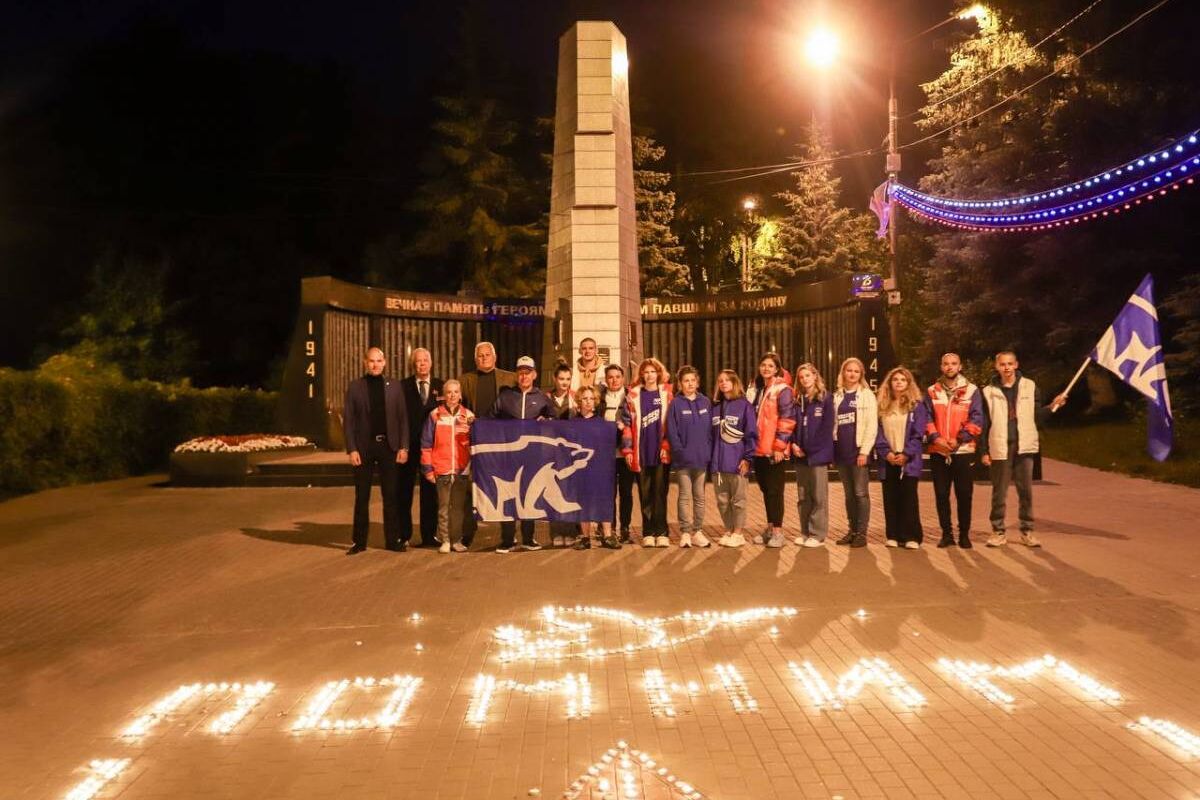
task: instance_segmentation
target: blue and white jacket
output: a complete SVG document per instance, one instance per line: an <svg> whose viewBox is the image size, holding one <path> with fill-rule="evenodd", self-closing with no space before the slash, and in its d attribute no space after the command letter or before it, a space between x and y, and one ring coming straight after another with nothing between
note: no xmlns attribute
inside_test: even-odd
<svg viewBox="0 0 1200 800"><path fill-rule="evenodd" d="M713 432L710 470L717 473L738 474L741 462L752 463L758 438L757 418L752 404L744 397L729 400L720 400L713 406L712 417Z"/></svg>
<svg viewBox="0 0 1200 800"><path fill-rule="evenodd" d="M711 456L713 430L712 419L712 404L706 396L698 393L692 401L680 393L673 398L668 409L667 436L670 443L672 465L677 468L694 469L708 469Z"/></svg>
<svg viewBox="0 0 1200 800"><path fill-rule="evenodd" d="M812 466L823 466L831 464L834 459L834 429L836 425L836 413L831 392L825 392L823 399L811 400L802 394L798 394L793 410L796 424L792 439L793 444L804 452L800 462Z"/></svg>
<svg viewBox="0 0 1200 800"><path fill-rule="evenodd" d="M923 446L924 434L928 420L928 411L924 403L918 402L909 413L908 411L902 452L908 458L901 472L901 478L920 479L923 467ZM892 452L892 448L886 437L883 423L879 422L875 450L876 451L878 475L881 481L886 478L888 464L885 457Z"/></svg>

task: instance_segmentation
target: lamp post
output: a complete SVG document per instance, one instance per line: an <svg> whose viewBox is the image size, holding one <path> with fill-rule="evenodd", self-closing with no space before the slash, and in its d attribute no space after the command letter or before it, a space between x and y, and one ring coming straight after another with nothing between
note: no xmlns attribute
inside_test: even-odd
<svg viewBox="0 0 1200 800"><path fill-rule="evenodd" d="M981 24L991 12L981 3L976 3L961 11L892 46L889 59L888 116L887 148L885 170L889 186L894 185L901 170L901 158L898 139L898 123L899 119L896 83L897 52L900 47L944 26L959 20L974 20ZM889 191L889 274L883 285L888 292L889 305L895 307L895 313L889 315L889 326L894 343L899 340L899 316L901 272L897 254L897 226L896 201ZM818 27L809 34L804 45L805 55L811 66L824 71L832 65L840 50L838 37L827 28Z"/></svg>
<svg viewBox="0 0 1200 800"><path fill-rule="evenodd" d="M987 7L980 3L975 3L969 7L892 46L889 61L889 85L887 150L885 167L889 188L896 183L901 167L901 157L898 140L898 103L895 89L897 56L898 48L948 24L961 20L983 21L989 13ZM901 301L900 288L900 267L897 256L897 203L889 190L889 277L883 286L889 293L889 305L899 306ZM893 341L898 341L899 308L892 316L892 331Z"/></svg>

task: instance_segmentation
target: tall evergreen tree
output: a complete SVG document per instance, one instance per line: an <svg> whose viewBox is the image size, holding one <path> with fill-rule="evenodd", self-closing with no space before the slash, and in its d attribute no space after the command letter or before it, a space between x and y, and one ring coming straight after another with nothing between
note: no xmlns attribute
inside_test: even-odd
<svg viewBox="0 0 1200 800"><path fill-rule="evenodd" d="M638 250L642 294L650 296L683 294L692 288L688 267L680 261L685 251L671 227L675 215L675 193L669 189L671 174L653 169L665 156L665 149L650 136L634 135L632 142Z"/></svg>
<svg viewBox="0 0 1200 800"><path fill-rule="evenodd" d="M1164 86L1147 87L1108 70L1092 58L1081 64L1074 56L1087 46L1064 35L1035 50L1011 14L1026 13L1020 4L1004 3L979 21L979 29L953 49L950 69L924 87L929 101L917 125L929 134L957 125L940 141L940 155L929 162L930 172L919 187L936 195L987 199L1041 189L1087 175L1164 141L1153 130L1163 124L1153 111L1172 97ZM1022 354L1022 365L1039 372L1047 384L1066 380L1148 269L1161 278L1181 274L1179 247L1170 241L1184 233L1178 227L1169 235L1165 216L1150 210L1040 234L989 234L952 231L936 226L920 226L929 233L931 255L926 263L915 263L927 310L919 351L923 362L933 365L939 353L952 349L981 366L999 349L1013 348ZM971 119L1040 79L1047 78L995 110ZM1107 373L1090 370L1089 384L1108 380ZM1160 293L1166 295L1172 282L1160 280ZM1093 398L1110 393L1094 384Z"/></svg>
<svg viewBox="0 0 1200 800"><path fill-rule="evenodd" d="M683 250L683 261L688 265L690 286L697 293L717 292L722 288L737 284L739 277L739 269L733 258L733 253L728 245L732 231L738 229L738 223L728 216L727 210L709 194L696 194L679 205L676 221Z"/></svg>
<svg viewBox="0 0 1200 800"><path fill-rule="evenodd" d="M781 286L796 280L808 281L824 279L842 272L877 269L883 262L883 248L874 238L874 223L869 214L853 212L840 204L840 179L834 175L832 163L820 163L835 156L826 133L815 123L805 130L804 140L798 149L797 158L806 162L819 162L792 172L796 187L775 195L785 203L788 213L779 221L778 240L779 257L765 260L761 273L755 278L763 287Z"/></svg>
<svg viewBox="0 0 1200 800"><path fill-rule="evenodd" d="M418 189L410 207L425 220L407 255L421 264L413 273L431 276L433 284L419 288L457 289L461 280L487 295L535 297L545 285L544 236L534 216L524 220L517 215L527 204L528 187L507 151L516 138L516 126L502 114L496 100L468 95L435 99L442 112L433 126L435 142L427 162L425 183Z"/></svg>

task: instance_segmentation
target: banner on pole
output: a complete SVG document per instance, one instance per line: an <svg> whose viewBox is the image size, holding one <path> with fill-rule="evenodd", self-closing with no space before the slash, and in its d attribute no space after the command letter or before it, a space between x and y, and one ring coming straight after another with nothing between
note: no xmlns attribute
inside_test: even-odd
<svg viewBox="0 0 1200 800"><path fill-rule="evenodd" d="M1168 457L1173 445L1173 422L1158 317L1154 299L1152 274L1147 274L1104 334L1091 354L1092 360L1117 375L1125 383L1147 398L1148 438L1147 449L1152 458L1161 462Z"/></svg>

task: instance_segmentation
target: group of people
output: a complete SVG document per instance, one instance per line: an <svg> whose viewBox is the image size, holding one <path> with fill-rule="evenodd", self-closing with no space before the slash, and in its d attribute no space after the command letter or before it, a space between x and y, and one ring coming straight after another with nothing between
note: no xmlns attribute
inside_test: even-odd
<svg viewBox="0 0 1200 800"><path fill-rule="evenodd" d="M976 458L991 471L992 494L990 547L1007 544L1005 521L1008 485L1017 487L1020 542L1029 547L1041 546L1033 531L1032 481L1041 425L1067 398L1061 394L1045 406L1035 382L1021 374L1016 354L1008 350L995 355L995 375L982 389L965 378L958 354L942 355L939 378L922 392L911 371L902 366L890 370L876 393L866 382L864 362L852 357L842 362L832 390L813 363L802 363L790 374L776 352L763 355L753 380L746 384L734 370L722 370L707 395L696 367L682 366L673 377L655 357L642 360L629 381L621 365L602 363L595 340L581 340L576 364L557 363L549 391L537 388L537 364L529 355L518 358L515 373L497 368L495 346L485 341L475 347L475 369L448 381L433 377L430 352L420 347L411 354L411 376L396 382L385 377L386 356L376 347L366 353L364 377L350 383L344 410L344 433L356 485L353 554L366 550L370 486L377 471L381 480L386 548L403 552L412 538L411 505L419 474L421 543L446 553L467 551L478 528L472 507L470 432L475 419L582 419L612 426L616 474L612 515L582 523L550 523L551 545L581 549L632 545L633 487L637 485L641 515L640 546L670 547L666 510L670 483L677 487L678 547L711 547L703 528L709 475L723 526L716 545L785 547L784 494L788 465L794 469L799 513L798 546L821 548L828 538L828 470L834 466L843 488L848 526L838 545L865 547L871 512L869 485L873 469L882 483L886 546L918 550L924 542L917 489L927 454L941 531L938 547L969 547ZM531 519L516 521L502 522L498 553L540 549ZM766 529L746 530L747 498L751 474L763 495Z"/></svg>

